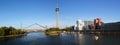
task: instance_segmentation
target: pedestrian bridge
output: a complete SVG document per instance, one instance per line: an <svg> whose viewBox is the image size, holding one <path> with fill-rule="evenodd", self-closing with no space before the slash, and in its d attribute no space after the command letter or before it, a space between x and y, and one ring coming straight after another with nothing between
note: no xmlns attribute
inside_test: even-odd
<svg viewBox="0 0 120 45"><path fill-rule="evenodd" d="M32 24L22 29L28 31L28 32L32 32L45 31L47 28L47 26L43 26L37 23L33 23L35 24ZM38 27L33 27L36 26Z"/></svg>

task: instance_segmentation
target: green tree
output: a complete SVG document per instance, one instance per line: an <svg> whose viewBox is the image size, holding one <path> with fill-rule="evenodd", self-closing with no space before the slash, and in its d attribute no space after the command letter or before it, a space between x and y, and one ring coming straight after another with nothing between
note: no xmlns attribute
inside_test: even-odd
<svg viewBox="0 0 120 45"><path fill-rule="evenodd" d="M48 30L53 31L59 31L61 29L57 28L51 28Z"/></svg>
<svg viewBox="0 0 120 45"><path fill-rule="evenodd" d="M4 29L3 31L0 27L0 36L4 36L5 34Z"/></svg>
<svg viewBox="0 0 120 45"><path fill-rule="evenodd" d="M19 29L14 29L16 28L9 26L11 27L0 27L0 36L4 36L11 35L16 35L28 33L25 31L23 31Z"/></svg>

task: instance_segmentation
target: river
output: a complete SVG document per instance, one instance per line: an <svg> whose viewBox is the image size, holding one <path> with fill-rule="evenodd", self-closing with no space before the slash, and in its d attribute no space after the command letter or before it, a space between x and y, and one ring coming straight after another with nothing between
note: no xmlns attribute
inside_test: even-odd
<svg viewBox="0 0 120 45"><path fill-rule="evenodd" d="M25 36L14 37L0 38L0 45L120 45L120 36L116 35L118 36L112 35L96 35L86 34L74 33L76 32L68 33L61 33L61 35L57 36L49 36L44 34L44 32L31 32L29 33Z"/></svg>

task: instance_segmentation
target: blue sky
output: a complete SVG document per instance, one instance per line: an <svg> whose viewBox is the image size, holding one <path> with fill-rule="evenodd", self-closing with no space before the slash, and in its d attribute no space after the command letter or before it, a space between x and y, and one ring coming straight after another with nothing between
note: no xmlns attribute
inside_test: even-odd
<svg viewBox="0 0 120 45"><path fill-rule="evenodd" d="M80 19L84 21L85 20L92 20L99 17L103 19L101 20L106 23L109 22L115 22L120 21L120 0L58 0L60 1L54 0L0 0L0 26L14 26L12 27L20 28L20 24L22 23L24 28L25 27L26 27L34 23L39 23L39 24L44 26L46 25L50 27L56 26L55 25L56 19L56 15L55 10L57 2L58 2L58 5L60 9L59 16L59 23L60 27L71 26L71 25L75 25L76 21L76 20Z"/></svg>

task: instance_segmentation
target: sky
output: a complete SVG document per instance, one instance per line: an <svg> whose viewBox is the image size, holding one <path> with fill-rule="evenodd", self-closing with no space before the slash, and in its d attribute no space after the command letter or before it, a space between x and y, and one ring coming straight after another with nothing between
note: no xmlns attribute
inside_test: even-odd
<svg viewBox="0 0 120 45"><path fill-rule="evenodd" d="M120 0L0 0L0 26L14 26L12 27L20 28L21 26L25 28L26 27L32 24L37 23L43 26L47 26L46 25L49 27L55 27L56 23L56 14L55 10L57 3L59 8L60 9L59 14L59 26L62 27L70 26L75 25L77 20L79 19L83 21L87 20L91 20L92 21L96 18L101 18L103 22L107 23L112 22L116 22L120 21Z"/></svg>

